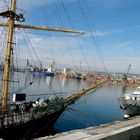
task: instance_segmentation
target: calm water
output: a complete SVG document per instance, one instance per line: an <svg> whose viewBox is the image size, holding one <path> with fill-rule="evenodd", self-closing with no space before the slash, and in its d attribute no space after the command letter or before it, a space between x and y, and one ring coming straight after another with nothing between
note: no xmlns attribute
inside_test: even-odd
<svg viewBox="0 0 140 140"><path fill-rule="evenodd" d="M94 126L105 123L111 122L117 120L119 120L123 118L123 113L120 108L119 105L117 98L122 94L122 87L118 85L111 85L107 84L102 87L83 96L74 104L68 107L58 120L54 127L58 132L62 132L75 129L85 128L90 126ZM46 94L49 99L49 96L55 93L58 96L68 96L77 91L90 86L93 85L89 82L87 82L80 80L72 79L68 79L56 76L54 78L50 77L36 76L37 75L19 73L16 77L16 80L20 79L22 81L20 84L15 82L13 86L13 84L11 84L10 89L11 93L17 89L18 87L23 88L24 86L22 85L28 85L29 81L34 81L33 85L32 85L24 90L23 92L25 92L29 95L35 94L36 95L42 94ZM0 72L0 79L2 74ZM35 99L38 97L36 96L33 98ZM0 84L1 86L1 82L0 80ZM61 91L61 94L57 94L60 93Z"/></svg>
<svg viewBox="0 0 140 140"><path fill-rule="evenodd" d="M67 109L59 119L56 124L54 128L60 132L61 132L69 130L84 128L97 125L106 123L111 122L117 120L119 120L123 118L123 113L119 106L119 104L117 98L120 95L121 91L121 87L117 86L109 86L107 83L106 85L99 89L95 91L85 95L79 99L76 103L69 107L71 109Z"/></svg>

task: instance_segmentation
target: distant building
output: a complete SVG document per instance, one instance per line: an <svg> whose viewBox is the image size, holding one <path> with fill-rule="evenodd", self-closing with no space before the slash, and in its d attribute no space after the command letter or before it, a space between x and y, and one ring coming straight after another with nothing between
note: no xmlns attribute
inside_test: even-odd
<svg viewBox="0 0 140 140"><path fill-rule="evenodd" d="M53 66L51 65L49 66L48 66L47 70L48 68L48 72L53 72L54 70Z"/></svg>
<svg viewBox="0 0 140 140"><path fill-rule="evenodd" d="M64 74L70 73L71 71L71 69L69 68L64 68L63 73Z"/></svg>

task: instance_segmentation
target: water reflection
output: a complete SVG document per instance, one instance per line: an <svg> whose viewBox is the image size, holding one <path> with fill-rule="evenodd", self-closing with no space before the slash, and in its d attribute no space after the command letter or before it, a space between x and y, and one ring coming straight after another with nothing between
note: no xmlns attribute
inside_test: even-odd
<svg viewBox="0 0 140 140"><path fill-rule="evenodd" d="M122 86L118 85L116 85L106 84L106 85L81 97L76 103L70 106L69 107L62 115L57 122L55 126L55 129L60 132L64 132L64 131L83 128L91 126L95 126L101 124L110 122L121 119L123 118L123 114L119 106L118 99L118 97L126 92L126 89L122 89ZM48 77L38 76L30 74L25 78L25 73L20 73L20 76L21 84L25 85L25 81L26 79L26 83L33 80L34 81L33 85L26 89L25 88L25 92L29 95L33 95L32 94L36 95L43 94L48 95L48 99L51 94L62 93L62 94L56 94L59 96L69 96L77 91L90 86L93 84L90 82L81 80L66 78L58 77L60 76Z"/></svg>
<svg viewBox="0 0 140 140"><path fill-rule="evenodd" d="M62 79L62 89L63 89L69 84L70 80L67 80L69 79L65 77L63 78Z"/></svg>
<svg viewBox="0 0 140 140"><path fill-rule="evenodd" d="M85 128L87 127L94 126L105 123L113 122L113 121L122 119L123 117L123 113L119 107L118 98L121 92L121 86L119 85L109 85L107 84L101 88L83 96L74 104L69 108L71 109L66 110L56 123L55 128L56 129L60 132L68 131L69 130Z"/></svg>
<svg viewBox="0 0 140 140"><path fill-rule="evenodd" d="M45 82L46 80L47 85L51 88L52 88L52 83L53 77L46 77Z"/></svg>
<svg viewBox="0 0 140 140"><path fill-rule="evenodd" d="M34 95L41 94L50 94L48 95L55 93L67 93L66 96L68 96L82 89L90 86L91 84L81 80L79 80L68 78L63 78L58 76L52 77L48 77L36 75L34 75L30 73L17 73L13 76L15 76L15 79L19 79L20 83L21 84L15 83L11 83L14 84L14 90L13 89L11 85L10 88L10 92L15 92L13 91L17 89L23 88L21 87L28 85L32 80L33 82L34 83L23 91L27 93L27 95L31 95L36 94ZM1 74L0 76L2 76Z"/></svg>
<svg viewBox="0 0 140 140"><path fill-rule="evenodd" d="M122 88L122 96L125 94L128 87L129 86L123 85Z"/></svg>

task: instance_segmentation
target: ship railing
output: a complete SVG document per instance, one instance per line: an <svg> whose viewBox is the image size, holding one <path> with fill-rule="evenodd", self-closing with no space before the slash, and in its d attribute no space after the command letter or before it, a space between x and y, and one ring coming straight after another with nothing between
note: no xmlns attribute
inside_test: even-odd
<svg viewBox="0 0 140 140"><path fill-rule="evenodd" d="M52 93L43 94L31 95L27 95L26 98L27 102L28 101L32 100L33 101L37 100L39 98L45 99L45 100L50 98L51 96L55 96L60 98L64 97L64 95L68 94L65 92L54 92Z"/></svg>
<svg viewBox="0 0 140 140"><path fill-rule="evenodd" d="M5 128L9 126L14 125L25 123L31 120L39 118L43 116L44 115L50 114L57 111L58 109L59 111L62 107L61 103L58 101L52 101L54 102L49 102L51 103L47 106L33 108L32 107L30 111L26 112L17 112L19 113L12 112L11 114L1 115L0 118L0 128L4 128L3 127Z"/></svg>
<svg viewBox="0 0 140 140"><path fill-rule="evenodd" d="M55 100L57 101L50 101L47 106L45 106L39 107L39 105L36 109L35 107L34 113L35 111L37 115L37 112L39 114L45 112L47 112L49 114L61 109L62 107L61 99L60 101Z"/></svg>
<svg viewBox="0 0 140 140"><path fill-rule="evenodd" d="M27 102L32 101L36 101L39 97L41 99L48 100L52 97L50 96L55 96L61 98L65 97L67 94L67 92L52 92L54 93L40 94L35 94L31 95L33 94L26 95L26 100ZM13 97L12 93L10 97L9 95L9 101L12 101ZM1 98L3 97L0 97L0 100L3 100Z"/></svg>
<svg viewBox="0 0 140 140"><path fill-rule="evenodd" d="M17 114L15 113L11 115L5 115L0 117L0 126L1 128L5 127L9 127L7 126L11 125L9 126L14 125L24 123L32 119L33 118L33 114L31 113L22 113L18 114L20 113Z"/></svg>

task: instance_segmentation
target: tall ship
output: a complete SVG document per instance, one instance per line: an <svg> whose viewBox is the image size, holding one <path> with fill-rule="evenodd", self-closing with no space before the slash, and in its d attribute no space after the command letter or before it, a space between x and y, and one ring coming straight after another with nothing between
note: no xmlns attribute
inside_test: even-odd
<svg viewBox="0 0 140 140"><path fill-rule="evenodd" d="M9 28L8 29L8 37L5 57L4 68L2 83L1 97L0 108L0 138L4 139L15 139L13 140L20 139L31 139L39 134L45 130L45 132L50 130L53 126L59 117L63 112L69 104L71 104L71 99L67 100L63 98L53 97L49 99L43 99L39 98L35 101L29 100L31 101L27 101L26 98L27 97L26 93L23 93L20 91L14 93L12 99L13 100L9 99L10 95L9 86L10 80L11 62L12 58L11 57L13 53L13 44L15 44L13 40L14 35L14 31L16 28L21 29L19 28L26 29L24 28L31 29L44 30L60 32L67 32L72 33L83 34L83 32L78 31L74 30L70 30L55 28L44 27L27 25L19 24L17 23L21 23L25 21L24 15L21 13L17 13L16 9L17 0L11 0L11 3L9 8L4 11L1 11L0 14L1 17L4 18L4 22L0 23L0 26ZM32 85L31 81L28 86Z"/></svg>
<svg viewBox="0 0 140 140"><path fill-rule="evenodd" d="M140 115L140 86L138 86L135 90L125 94L123 96L119 97L119 101L121 109L124 111L124 118L132 117L133 116Z"/></svg>

